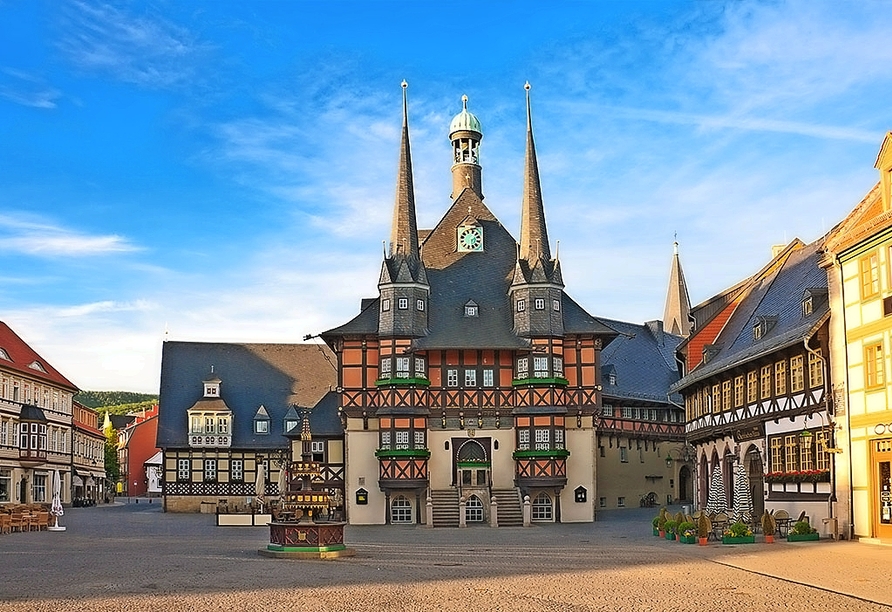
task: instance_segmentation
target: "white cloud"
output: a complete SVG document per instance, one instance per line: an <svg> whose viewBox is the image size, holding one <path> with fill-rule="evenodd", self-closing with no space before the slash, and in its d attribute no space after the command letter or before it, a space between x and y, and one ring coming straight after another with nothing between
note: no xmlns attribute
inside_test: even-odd
<svg viewBox="0 0 892 612"><path fill-rule="evenodd" d="M49 109L56 108L58 99L61 95L58 90L47 85L42 79L22 71L6 67L0 69L0 96L17 104L34 108Z"/></svg>
<svg viewBox="0 0 892 612"><path fill-rule="evenodd" d="M126 238L116 235L90 235L41 221L36 221L16 216L0 214L0 252L4 251L42 257L91 256L138 251L139 248L130 243Z"/></svg>
<svg viewBox="0 0 892 612"><path fill-rule="evenodd" d="M207 51L208 47L199 42L187 29L150 12L135 14L111 5L72 0L62 13L61 35L57 44L71 63L84 72L106 74L122 81L152 88L169 88L190 82L197 75L196 64L201 54Z"/></svg>

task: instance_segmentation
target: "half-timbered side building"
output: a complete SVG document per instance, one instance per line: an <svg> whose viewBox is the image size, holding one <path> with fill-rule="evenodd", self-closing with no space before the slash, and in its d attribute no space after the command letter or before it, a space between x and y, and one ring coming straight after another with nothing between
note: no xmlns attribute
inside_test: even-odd
<svg viewBox="0 0 892 612"><path fill-rule="evenodd" d="M198 511L203 503L216 505L223 499L231 507L245 506L257 495L278 496L279 473L293 457L300 457L302 420L309 409L314 461L320 462L325 485L337 499L344 499L344 456L343 435L334 388L336 380L334 355L322 344L246 344L179 342L167 341L163 345L157 443L163 452L163 492L165 509L169 511ZM266 484L263 492L254 489L259 465L264 466Z"/></svg>
<svg viewBox="0 0 892 612"><path fill-rule="evenodd" d="M605 323L621 334L602 350L602 407L597 430L597 468L598 508L609 509L672 503L692 503L694 487L694 467L689 450L685 443L684 412L681 395L670 395L667 389L681 377L674 353L682 338L664 331L662 322L654 321L638 324L604 319ZM677 288L670 280L670 291Z"/></svg>
<svg viewBox="0 0 892 612"><path fill-rule="evenodd" d="M550 250L527 97L527 143L519 242L513 238L483 201L480 145L483 135L479 120L467 110L467 99L449 127L453 149L453 189L451 205L434 229L421 235L417 229L405 92L404 114L396 197L389 250L382 264L377 298L362 301L362 312L350 322L320 335L337 354L341 408L346 421L348 515L351 523L424 523L430 494L434 525L459 525L461 507L468 522L490 520L491 500L496 501L500 525L519 520L521 498L530 497L534 521L592 521L595 490L595 415L599 407L600 351L617 333L584 310L565 293L560 264Z"/></svg>
<svg viewBox="0 0 892 612"><path fill-rule="evenodd" d="M773 258L768 265L752 277L701 305L708 315L691 311L698 326L679 351L688 368L687 374L672 388L685 397L688 439L697 452L699 505L706 508L708 496L721 497L721 506L729 510L738 508L741 483L734 481L744 475L756 514L765 509L784 509L795 515L805 511L814 521L830 514L832 430L828 418L828 323L830 315L826 275L819 265L824 239L806 245L796 239ZM710 493L710 486L721 489Z"/></svg>

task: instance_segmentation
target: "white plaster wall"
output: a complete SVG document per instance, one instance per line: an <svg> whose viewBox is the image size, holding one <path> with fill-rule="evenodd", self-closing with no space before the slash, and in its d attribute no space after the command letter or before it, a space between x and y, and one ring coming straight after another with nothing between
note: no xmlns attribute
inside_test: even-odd
<svg viewBox="0 0 892 612"><path fill-rule="evenodd" d="M567 461L567 483L561 494L561 521L566 523L579 522L590 522L594 520L594 506L596 502L595 471L595 462L596 444L592 429L568 429L566 431L566 440L567 448L571 454ZM583 503L575 502L575 489L581 485L587 489L587 501Z"/></svg>
<svg viewBox="0 0 892 612"><path fill-rule="evenodd" d="M362 430L362 419L349 419L346 435L346 473L345 494L347 501L347 516L350 523L356 525L385 524L385 498L378 486L379 465L374 453L378 447L378 433L376 428L377 422L373 419L369 419L369 431ZM356 505L356 492L360 487L368 491L368 505ZM364 484L359 484L364 480Z"/></svg>

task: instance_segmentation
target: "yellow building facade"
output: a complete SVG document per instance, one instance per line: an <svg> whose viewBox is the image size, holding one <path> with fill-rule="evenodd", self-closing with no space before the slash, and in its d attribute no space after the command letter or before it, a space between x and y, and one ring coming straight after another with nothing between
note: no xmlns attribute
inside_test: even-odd
<svg viewBox="0 0 892 612"><path fill-rule="evenodd" d="M833 420L836 431L836 447L828 450L837 453L836 470L837 514L841 533L861 538L892 540L892 410L890 404L892 365L892 209L890 202L892 167L892 131L886 135L875 165L880 172L880 181L839 225L828 243L823 264L827 269L832 313L830 337L833 389Z"/></svg>

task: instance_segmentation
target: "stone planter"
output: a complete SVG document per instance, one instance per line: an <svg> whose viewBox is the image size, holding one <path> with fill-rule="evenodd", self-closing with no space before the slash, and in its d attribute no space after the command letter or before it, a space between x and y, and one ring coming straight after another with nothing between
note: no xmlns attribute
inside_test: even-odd
<svg viewBox="0 0 892 612"><path fill-rule="evenodd" d="M722 541L723 544L742 544L755 543L755 536L751 535L752 536L743 536L737 537L727 536L723 536Z"/></svg>
<svg viewBox="0 0 892 612"><path fill-rule="evenodd" d="M787 542L808 541L817 541L821 538L819 533L803 534L793 534L791 533L787 535Z"/></svg>

